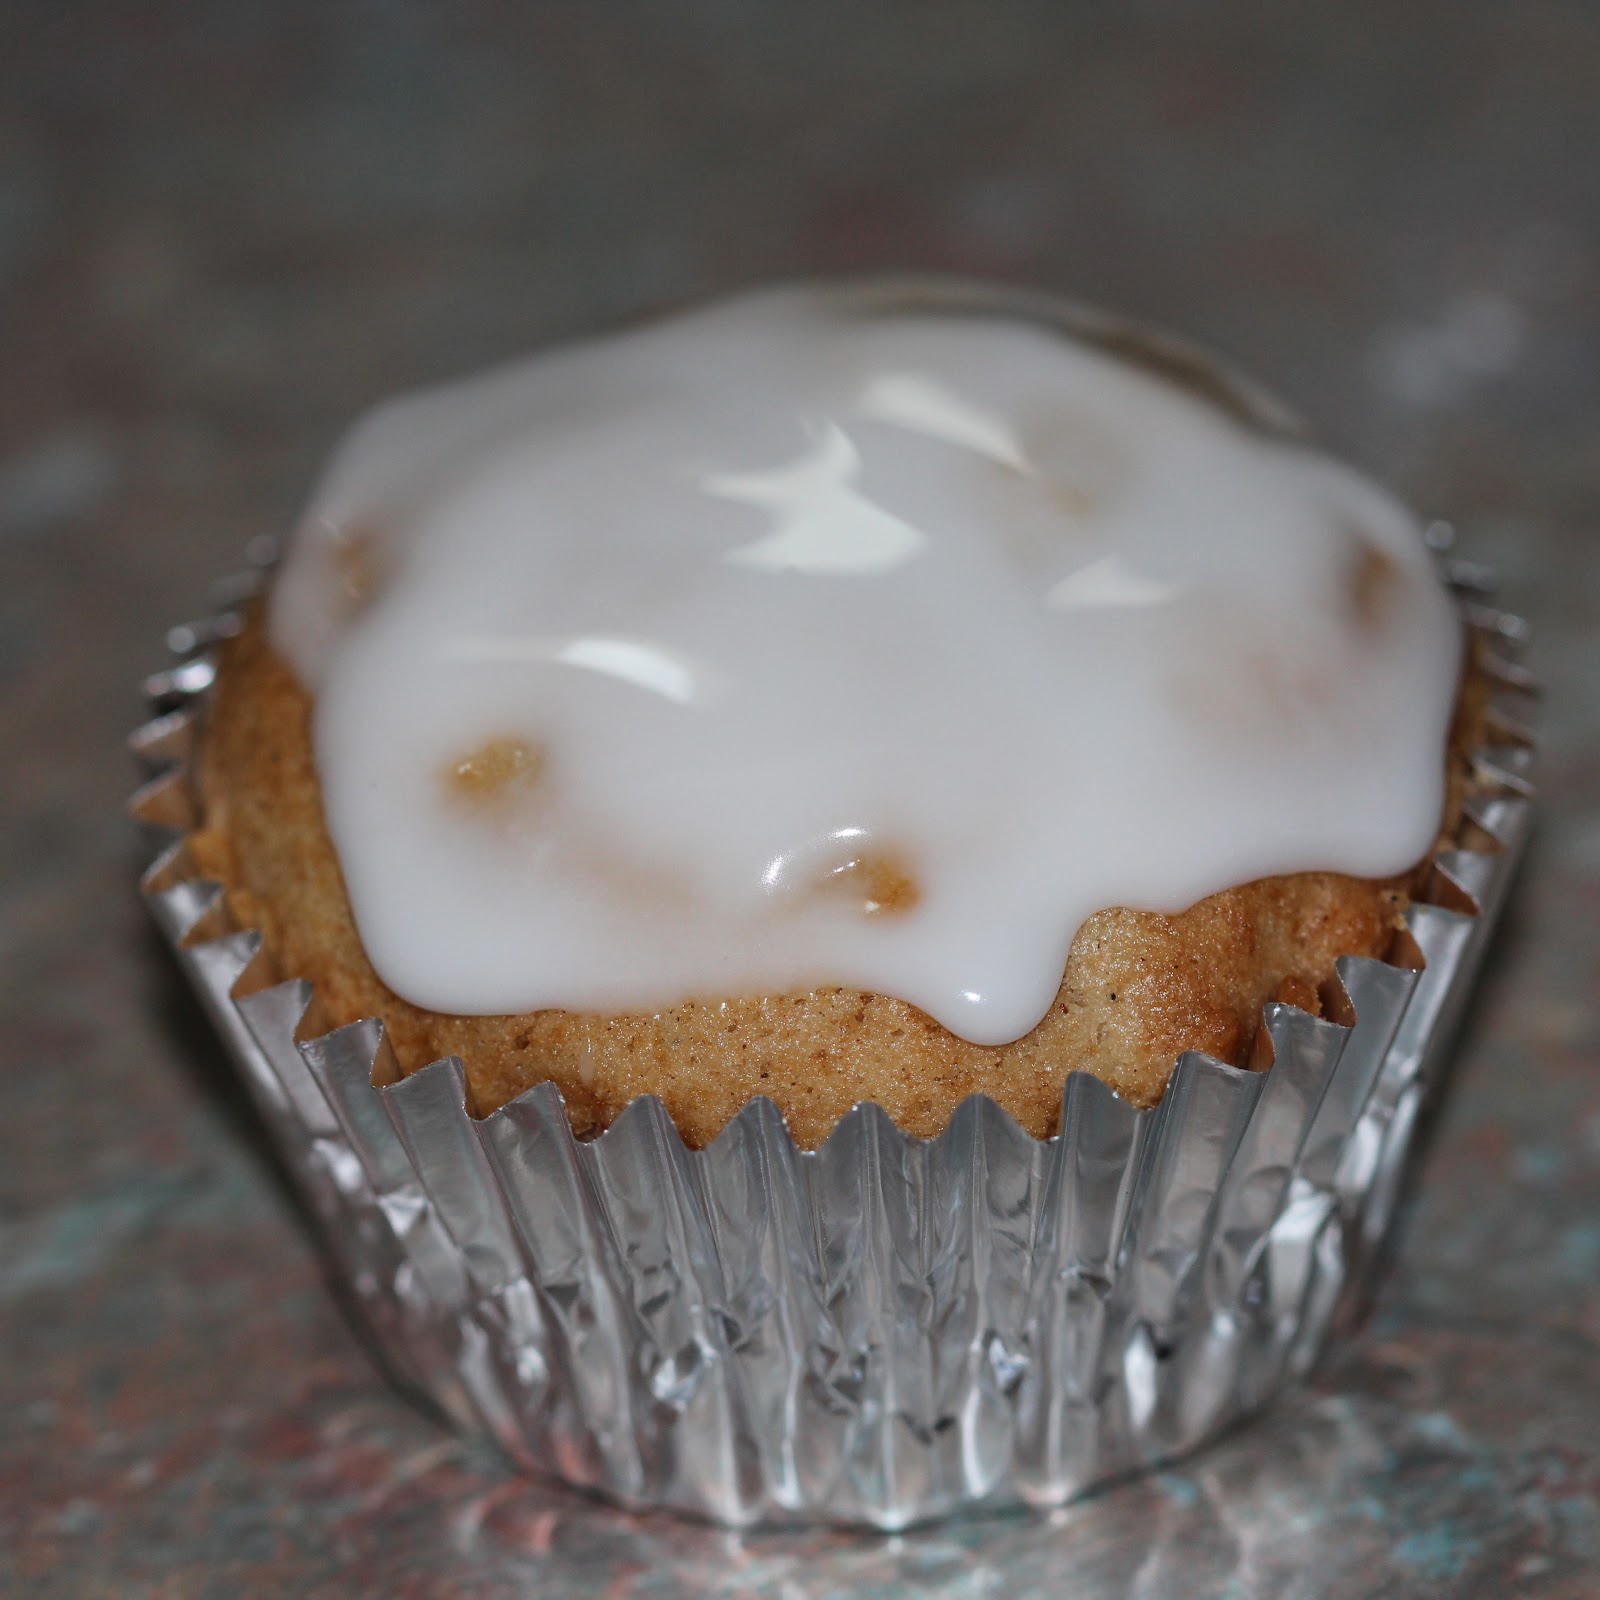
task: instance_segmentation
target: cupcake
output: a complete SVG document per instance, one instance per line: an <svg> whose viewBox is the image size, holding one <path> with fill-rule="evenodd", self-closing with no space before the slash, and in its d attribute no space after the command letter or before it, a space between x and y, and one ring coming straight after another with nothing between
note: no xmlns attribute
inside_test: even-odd
<svg viewBox="0 0 1600 1600"><path fill-rule="evenodd" d="M141 797L141 812L183 831L146 884L403 1372L522 1461L633 1504L674 1506L734 1521L830 1519L896 1526L970 1504L1057 1503L1108 1475L1191 1448L1306 1366L1383 1234L1411 1127L1522 833L1527 745L1513 623L1452 596L1421 524L1380 488L1311 445L1285 410L1189 347L1053 301L954 285L889 282L763 292L572 347L379 408L341 444L265 589L197 630L140 748L177 765Z"/></svg>

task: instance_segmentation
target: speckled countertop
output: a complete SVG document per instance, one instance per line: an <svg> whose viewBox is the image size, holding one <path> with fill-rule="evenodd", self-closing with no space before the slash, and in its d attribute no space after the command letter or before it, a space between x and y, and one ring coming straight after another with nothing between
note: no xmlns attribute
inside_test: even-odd
<svg viewBox="0 0 1600 1600"><path fill-rule="evenodd" d="M148 3L0 8L0 1499L0 1593L36 1596L774 1596L1558 1596L1600 1594L1600 561L1600 9L1538 3L1262 8L1137 4L1096 22L1087 8L1041 3L282 5ZM1257 370L1504 572L1509 601L1537 619L1536 665L1550 680L1541 829L1460 1055L1400 1254L1366 1330L1269 1419L1194 1462L1043 1519L1002 1517L894 1539L733 1535L617 1513L518 1479L412 1410L378 1379L330 1295L302 1221L138 902L122 742L167 623L195 610L250 536L283 527L339 423L371 398L645 307L775 274L918 265L1032 279L1190 330Z"/></svg>

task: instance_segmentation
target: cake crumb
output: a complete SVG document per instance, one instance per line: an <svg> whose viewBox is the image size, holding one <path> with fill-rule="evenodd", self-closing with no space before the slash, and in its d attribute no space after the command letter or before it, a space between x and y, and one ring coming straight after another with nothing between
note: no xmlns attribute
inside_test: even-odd
<svg viewBox="0 0 1600 1600"><path fill-rule="evenodd" d="M527 784L538 779L545 764L543 753L531 743L516 737L496 737L488 740L463 757L450 764L447 773L448 786L456 794L473 801L484 801L500 797L513 785Z"/></svg>
<svg viewBox="0 0 1600 1600"><path fill-rule="evenodd" d="M341 604L347 616L356 615L372 603L381 584L382 566L379 556L379 536L377 527L370 523L357 523L336 531L331 546L332 561Z"/></svg>
<svg viewBox="0 0 1600 1600"><path fill-rule="evenodd" d="M1395 559L1365 539L1359 539L1359 552L1351 574L1350 599L1355 619L1364 630L1375 630L1385 625L1401 571Z"/></svg>
<svg viewBox="0 0 1600 1600"><path fill-rule="evenodd" d="M853 900L866 916L894 915L909 912L921 901L921 890L916 878L901 856L891 850L867 850L826 872L818 886L826 893Z"/></svg>

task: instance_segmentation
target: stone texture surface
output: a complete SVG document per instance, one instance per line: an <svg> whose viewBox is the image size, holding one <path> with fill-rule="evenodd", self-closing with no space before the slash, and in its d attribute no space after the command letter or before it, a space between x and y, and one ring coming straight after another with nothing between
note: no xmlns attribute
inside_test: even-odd
<svg viewBox="0 0 1600 1600"><path fill-rule="evenodd" d="M0 1208L0 1592L41 1596L775 1596L1582 1596L1600 1592L1600 655L1600 163L1600 12L1581 2L1280 8L991 3L642 4L17 4L0 9ZM1542 823L1429 1152L1401 1250L1369 1323L1308 1389L1204 1457L1047 1518L991 1518L895 1539L730 1535L664 1519L634 1519L507 1474L494 1458L445 1434L383 1385L344 1322L301 1218L138 904L122 742L168 623L196 610L251 535L283 527L340 422L377 395L676 299L777 275L904 265L1031 279L1183 328L1236 356L1422 505L1453 520L1539 627L1533 662L1550 682Z"/></svg>

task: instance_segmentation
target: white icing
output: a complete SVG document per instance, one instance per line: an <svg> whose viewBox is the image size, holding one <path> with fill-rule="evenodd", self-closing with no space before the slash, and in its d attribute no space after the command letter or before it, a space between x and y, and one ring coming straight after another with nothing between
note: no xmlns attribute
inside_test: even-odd
<svg viewBox="0 0 1600 1600"><path fill-rule="evenodd" d="M271 636L316 697L314 740L327 814L362 938L384 981L413 1002L443 1011L652 1010L684 999L843 985L905 997L969 1040L999 1044L1032 1029L1053 1001L1074 931L1102 906L1176 910L1224 886L1310 868L1379 876L1406 868L1430 845L1442 804L1442 756L1459 662L1459 628L1410 514L1372 483L1317 451L1255 431L1218 404L1022 315L879 310L825 289L772 291L556 353L382 407L352 432L315 496L273 595ZM454 766L493 740L516 740L534 764L499 792L471 797L447 779ZM866 850L903 863L921 897L875 916L847 867ZM341 563L360 559L379 575L368 605L350 607ZM1356 583L1366 545L1379 577L1370 593Z"/></svg>

